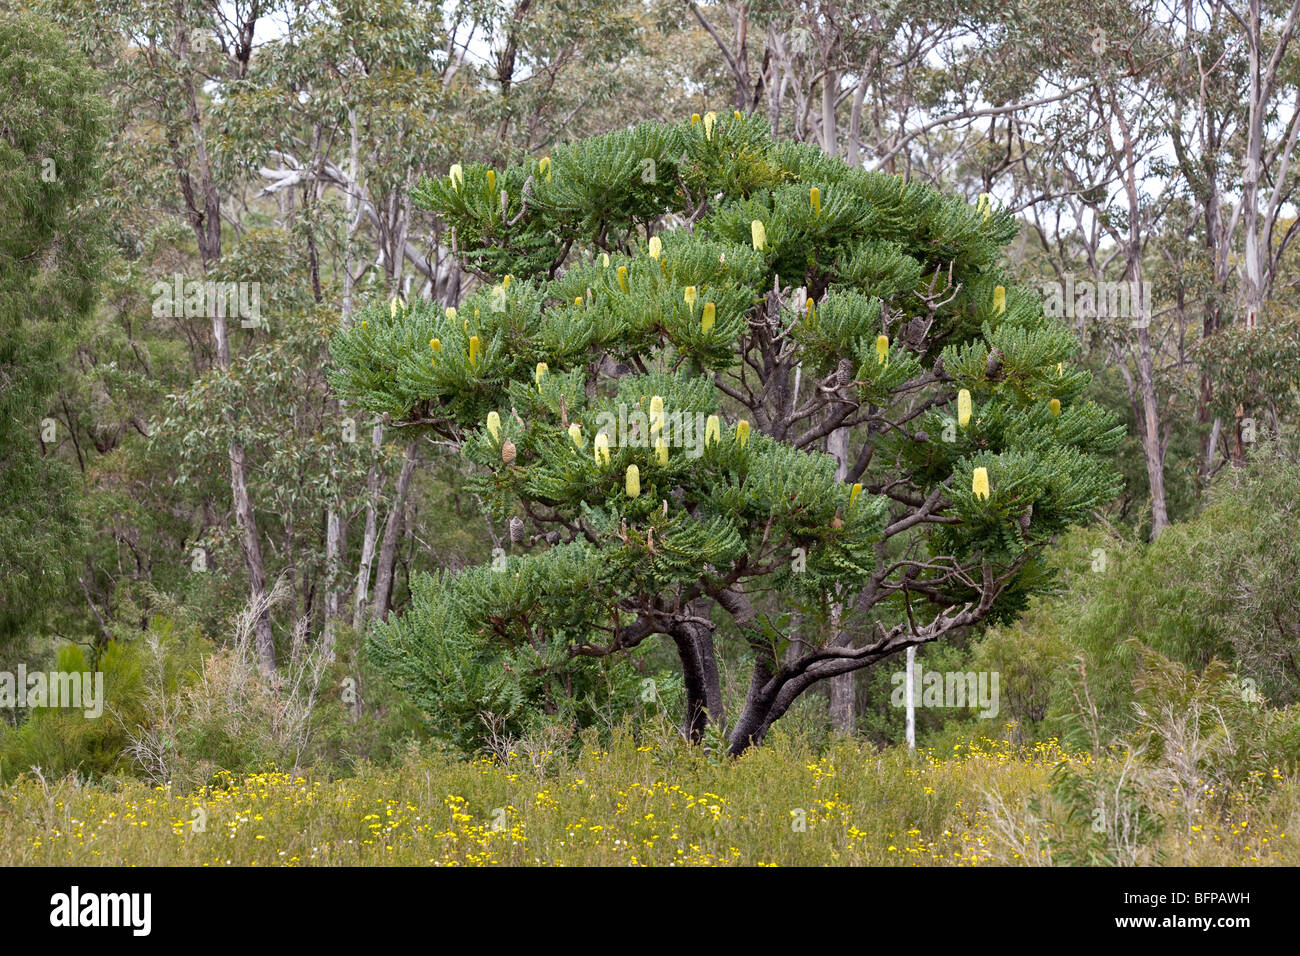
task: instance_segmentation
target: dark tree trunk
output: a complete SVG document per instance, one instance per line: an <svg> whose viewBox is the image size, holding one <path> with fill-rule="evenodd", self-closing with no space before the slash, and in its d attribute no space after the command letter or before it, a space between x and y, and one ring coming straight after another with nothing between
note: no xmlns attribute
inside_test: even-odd
<svg viewBox="0 0 1300 956"><path fill-rule="evenodd" d="M676 644L681 662L686 695L686 711L683 728L684 735L693 743L701 742L710 719L716 726L722 726L725 720L719 673L712 635L712 624L705 623L711 602L705 598L692 603L689 609L693 619L679 622L672 628L670 635Z"/></svg>

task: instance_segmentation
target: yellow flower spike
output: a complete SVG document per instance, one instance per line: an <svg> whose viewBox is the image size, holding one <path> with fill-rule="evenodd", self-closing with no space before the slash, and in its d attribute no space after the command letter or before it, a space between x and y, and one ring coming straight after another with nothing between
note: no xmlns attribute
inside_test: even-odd
<svg viewBox="0 0 1300 956"><path fill-rule="evenodd" d="M810 326L815 322L816 316L816 307L815 300L809 298L807 304L807 322Z"/></svg>
<svg viewBox="0 0 1300 956"><path fill-rule="evenodd" d="M440 339L436 338L431 338L429 344L432 351L436 353L442 351L442 345Z"/></svg>
<svg viewBox="0 0 1300 956"><path fill-rule="evenodd" d="M658 259L662 250L662 244L661 239L657 236L652 236L649 241L648 246L648 252L651 258Z"/></svg>
<svg viewBox="0 0 1300 956"><path fill-rule="evenodd" d="M695 286L687 286L684 290L684 298L689 310L693 311L694 304L697 300L697 290Z"/></svg>
<svg viewBox="0 0 1300 956"><path fill-rule="evenodd" d="M367 329L367 322L366 320L362 320L361 324L361 328L364 330Z"/></svg>
<svg viewBox="0 0 1300 956"><path fill-rule="evenodd" d="M716 316L716 308L714 302L706 302L703 308L703 313L701 323L701 331L707 333L714 327Z"/></svg>
<svg viewBox="0 0 1300 956"><path fill-rule="evenodd" d="M390 301L390 317L395 317L399 307L399 302L398 297L394 296Z"/></svg>
<svg viewBox="0 0 1300 956"><path fill-rule="evenodd" d="M487 429L492 436L494 440L499 439L501 427L500 417L497 411L492 411L487 414L486 425Z"/></svg>
<svg viewBox="0 0 1300 956"><path fill-rule="evenodd" d="M609 254L607 252L603 252L601 258L603 268L607 268L610 266L611 262Z"/></svg>
<svg viewBox="0 0 1300 956"><path fill-rule="evenodd" d="M629 289L627 278L628 273L626 266L619 266L617 272L618 282L620 287L623 292L627 293Z"/></svg>
<svg viewBox="0 0 1300 956"><path fill-rule="evenodd" d="M502 289L508 289L509 285L513 279L512 274L508 274L503 277L502 284Z"/></svg>
<svg viewBox="0 0 1300 956"><path fill-rule="evenodd" d="M480 351L480 341L478 336L471 336L469 340L469 360L471 367L477 364Z"/></svg>
<svg viewBox="0 0 1300 956"><path fill-rule="evenodd" d="M639 496L640 490L639 469L637 465L633 464L628 466L626 473L625 482L626 492L629 498L635 498Z"/></svg>
<svg viewBox="0 0 1300 956"><path fill-rule="evenodd" d="M810 204L813 211L813 215L814 219L820 215L821 207L821 197L819 188L814 186L810 190Z"/></svg>
<svg viewBox="0 0 1300 956"><path fill-rule="evenodd" d="M659 466L664 467L668 466L669 456L668 446L663 438L657 438L654 443L655 459Z"/></svg>
<svg viewBox="0 0 1300 956"><path fill-rule="evenodd" d="M446 318L451 321L454 321L457 317L457 309L454 307L448 307L445 311Z"/></svg>
<svg viewBox="0 0 1300 956"><path fill-rule="evenodd" d="M972 413L972 406L971 393L966 389L961 389L958 394L958 422L961 428L965 428L969 423Z"/></svg>
<svg viewBox="0 0 1300 956"><path fill-rule="evenodd" d="M539 392L541 391L542 381L548 370L548 365L544 362L539 362L536 367L535 378Z"/></svg>
<svg viewBox="0 0 1300 956"><path fill-rule="evenodd" d="M449 178L454 189L459 190L462 185L464 180L463 171L461 164L457 163L451 166L449 172Z"/></svg>
<svg viewBox="0 0 1300 956"><path fill-rule="evenodd" d="M597 465L608 465L611 459L608 434L602 431L595 436L594 443L594 454Z"/></svg>
<svg viewBox="0 0 1300 956"><path fill-rule="evenodd" d="M576 296L574 300L574 306L581 306L583 302L582 296Z"/></svg>
<svg viewBox="0 0 1300 956"><path fill-rule="evenodd" d="M1061 378L1063 375L1063 362L1058 363L1057 372L1058 370L1058 378Z"/></svg>
<svg viewBox="0 0 1300 956"><path fill-rule="evenodd" d="M539 162L538 172L544 176L547 181L551 181L551 159L548 157L543 157Z"/></svg>
<svg viewBox="0 0 1300 956"><path fill-rule="evenodd" d="M876 340L876 351L878 364L883 365L888 363L889 353L889 337L881 333Z"/></svg>
<svg viewBox="0 0 1300 956"><path fill-rule="evenodd" d="M712 442L716 443L720 441L720 421L718 415L711 415L706 419L705 436L705 445L706 447Z"/></svg>
<svg viewBox="0 0 1300 956"><path fill-rule="evenodd" d="M985 220L989 219L991 215L991 196L987 193L981 193L977 201L977 212L981 212Z"/></svg>
<svg viewBox="0 0 1300 956"><path fill-rule="evenodd" d="M1061 411L1061 405L1060 400L1056 398L1051 398L1049 405L1053 416L1059 416Z"/></svg>
<svg viewBox="0 0 1300 956"><path fill-rule="evenodd" d="M1004 286L999 285L994 288L993 302L995 314L1003 314L1006 310L1006 290Z"/></svg>
<svg viewBox="0 0 1300 956"><path fill-rule="evenodd" d="M743 419L737 422L736 431L736 436L739 446L743 448L747 443L750 432L750 423Z"/></svg>
<svg viewBox="0 0 1300 956"><path fill-rule="evenodd" d="M494 194L496 190L495 189L496 178L494 170L490 169L486 173L489 190L489 194Z"/></svg>
<svg viewBox="0 0 1300 956"><path fill-rule="evenodd" d="M651 397L649 408L650 430L655 431L662 430L664 426L664 405L663 398L657 394Z"/></svg>
<svg viewBox="0 0 1300 956"><path fill-rule="evenodd" d="M706 140L711 140L714 127L716 123L717 116L716 112L710 111L703 116L703 123Z"/></svg>
<svg viewBox="0 0 1300 956"><path fill-rule="evenodd" d="M763 250L766 245L766 233L764 224L759 220L753 220L751 227L753 248L756 250Z"/></svg>
<svg viewBox="0 0 1300 956"><path fill-rule="evenodd" d="M733 115L737 120L741 120L743 117L739 110L733 110Z"/></svg>
<svg viewBox="0 0 1300 956"><path fill-rule="evenodd" d="M698 125L701 121L701 117L699 113L693 113L691 117L691 125Z"/></svg>
<svg viewBox="0 0 1300 956"><path fill-rule="evenodd" d="M583 447L584 441L580 424L574 423L568 427L568 435L575 446L579 451Z"/></svg>
<svg viewBox="0 0 1300 956"><path fill-rule="evenodd" d="M849 503L852 504L856 498L861 494L862 488L861 483L854 483L851 489Z"/></svg>
<svg viewBox="0 0 1300 956"><path fill-rule="evenodd" d="M988 499L990 495L988 474L986 468L982 467L973 469L972 492L976 498Z"/></svg>

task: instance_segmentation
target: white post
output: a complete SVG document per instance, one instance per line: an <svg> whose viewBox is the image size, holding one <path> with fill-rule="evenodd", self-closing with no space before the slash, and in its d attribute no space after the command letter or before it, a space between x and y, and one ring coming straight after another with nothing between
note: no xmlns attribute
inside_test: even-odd
<svg viewBox="0 0 1300 956"><path fill-rule="evenodd" d="M915 750L915 706L914 695L915 691L914 676L915 646L909 646L906 651L906 689L905 694L906 716L906 739L909 750Z"/></svg>

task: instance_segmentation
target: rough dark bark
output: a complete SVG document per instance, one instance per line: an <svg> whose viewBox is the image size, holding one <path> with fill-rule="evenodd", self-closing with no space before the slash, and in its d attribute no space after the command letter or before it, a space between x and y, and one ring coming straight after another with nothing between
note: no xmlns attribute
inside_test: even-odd
<svg viewBox="0 0 1300 956"><path fill-rule="evenodd" d="M687 704L683 727L684 735L693 743L701 742L710 720L720 728L725 722L718 665L712 636L713 626L708 620L707 613L712 602L704 599L693 602L689 607L689 617L674 624L669 635L674 641L681 661Z"/></svg>

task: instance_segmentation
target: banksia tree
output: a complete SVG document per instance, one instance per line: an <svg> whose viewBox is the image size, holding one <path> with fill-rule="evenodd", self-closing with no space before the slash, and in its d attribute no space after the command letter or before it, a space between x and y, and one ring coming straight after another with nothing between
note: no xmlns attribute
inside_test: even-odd
<svg viewBox="0 0 1300 956"><path fill-rule="evenodd" d="M378 659L432 709L441 686L459 679L446 650L477 638L479 651L558 670L626 652L651 639L671 640L681 662L688 734L698 740L710 722L726 734L733 754L760 740L797 697L819 682L1017 610L1046 579L1039 554L1053 537L1112 497L1116 479L1105 458L1121 436L1113 417L1081 398L1089 377L1069 366L1077 344L1000 266L1000 248L1017 230L1012 216L885 175L853 169L807 145L771 142L761 118L734 115L673 126L650 124L557 148L543 171L535 160L500 171L475 164L421 184L415 198L453 229L462 264L483 281L451 318L431 304L372 309L334 340L335 386L350 402L459 446L476 468L475 488L499 519L523 512L549 544L481 568L417 581L413 608L373 632ZM739 713L723 713L715 640L740 640L753 672ZM818 603L843 609L837 626L791 643L783 611ZM824 450L828 435L849 434L847 476ZM428 359L431 338L443 344L436 363Z"/></svg>

